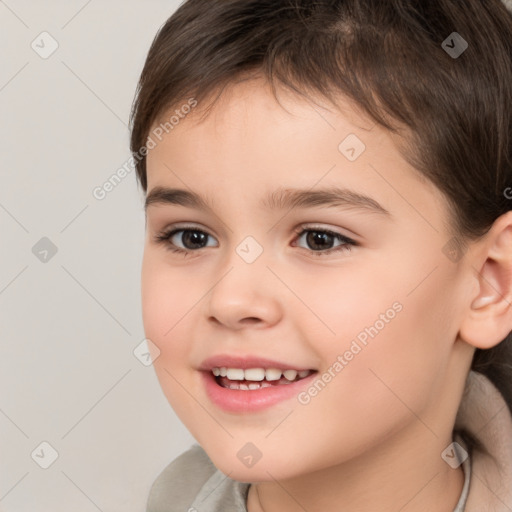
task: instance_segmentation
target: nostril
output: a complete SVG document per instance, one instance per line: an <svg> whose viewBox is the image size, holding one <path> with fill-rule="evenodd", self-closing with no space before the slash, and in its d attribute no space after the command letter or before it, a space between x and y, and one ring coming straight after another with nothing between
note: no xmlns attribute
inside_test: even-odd
<svg viewBox="0 0 512 512"><path fill-rule="evenodd" d="M242 319L241 322L245 323L254 324L252 323L257 323L261 321L259 318L253 317L249 317Z"/></svg>

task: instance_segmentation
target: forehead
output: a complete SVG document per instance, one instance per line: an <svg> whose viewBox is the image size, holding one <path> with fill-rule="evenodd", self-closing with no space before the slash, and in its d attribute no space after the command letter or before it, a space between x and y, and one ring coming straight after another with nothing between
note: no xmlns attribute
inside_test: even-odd
<svg viewBox="0 0 512 512"><path fill-rule="evenodd" d="M340 124L346 121L346 127L352 127L364 131L371 130L376 123L366 115L361 112L355 104L342 95L337 96L335 105L330 104L325 98L321 98L318 94L303 96L277 84L274 95L270 84L262 77L253 77L249 79L230 82L220 90L212 91L192 109L188 109L187 105L193 98L182 99L164 113L160 113L151 130L158 128L174 117L173 126L169 129L175 134L194 128L198 133L202 130L207 131L210 137L223 134L212 132L212 125L220 128L250 126L256 129L267 127L271 124L293 121L297 126L301 121L309 123L313 120L320 122L324 129L338 129ZM191 111L178 120L174 114L183 109ZM338 126L332 124L333 118Z"/></svg>
<svg viewBox="0 0 512 512"><path fill-rule="evenodd" d="M157 186L169 186L193 189L217 202L216 197L235 189L250 200L260 191L259 201L277 188L305 188L334 186L347 188L381 198L377 201L389 210L409 210L409 215L419 208L430 210L434 207L445 208L444 195L406 162L398 148L399 139L364 115L346 99L340 98L337 108L318 99L309 100L284 89L278 89L278 100L273 96L270 86L261 80L256 79L230 84L217 99L205 117L204 108L210 105L210 97L180 118L167 133L163 131L161 139L147 155L148 191ZM355 148L357 159L347 158L346 149ZM173 115L178 106L169 112L169 117Z"/></svg>
<svg viewBox="0 0 512 512"><path fill-rule="evenodd" d="M260 166L261 170L270 169L281 174L291 165L295 167L297 176L301 167L318 168L325 159L331 161L339 156L338 145L346 135L353 133L366 143L371 136L373 145L382 144L385 133L375 128L374 123L355 112L348 102L340 103L342 114L324 104L316 104L282 88L278 89L278 100L273 95L270 87L262 78L230 83L220 94L213 93L179 119L175 112L180 110L179 103L153 124L150 134L160 131L155 148L150 151L147 158L149 181L159 168L157 161L173 162L176 167L184 169L191 162L200 165L203 169L221 166L225 168L237 166L239 176L245 175L242 170ZM297 162L304 162L298 167Z"/></svg>

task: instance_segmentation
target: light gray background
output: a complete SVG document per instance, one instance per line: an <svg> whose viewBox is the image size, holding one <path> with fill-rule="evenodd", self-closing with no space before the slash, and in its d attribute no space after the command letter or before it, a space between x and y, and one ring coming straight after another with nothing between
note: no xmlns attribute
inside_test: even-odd
<svg viewBox="0 0 512 512"><path fill-rule="evenodd" d="M0 388L0 512L45 512L144 511L150 485L162 468L194 442L166 401L151 366L146 366L132 353L144 338L140 301L140 272L144 235L143 192L137 187L133 171L101 201L94 198L92 190L103 183L129 159L129 113L137 81L153 36L178 5L178 1L165 0L0 0ZM49 48L49 41L37 37L46 30L60 45L53 55L43 60L30 46L35 39L42 51ZM45 236L58 248L55 255L34 254L32 248ZM59 456L47 470L40 467L52 454L41 442L50 443Z"/></svg>

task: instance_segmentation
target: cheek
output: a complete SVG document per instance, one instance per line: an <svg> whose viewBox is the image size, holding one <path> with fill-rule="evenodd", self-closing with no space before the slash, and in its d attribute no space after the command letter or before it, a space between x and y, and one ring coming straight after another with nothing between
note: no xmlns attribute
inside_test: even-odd
<svg viewBox="0 0 512 512"><path fill-rule="evenodd" d="M360 350L347 367L346 378L352 389L358 390L358 404L354 405L364 414L365 406L381 409L385 416L387 407L398 407L406 410L405 404L418 412L426 408L436 395L438 383L444 378L456 332L452 304L447 295L440 294L443 284L449 277L442 267L437 269L437 273L422 281L422 276L428 275L428 270L402 267L401 272L394 275L395 279L389 279L390 275L374 288L373 294L358 294L357 299L362 307L352 306L352 316L350 307L345 306L347 318L356 318L357 324L350 327L343 348L349 352Z"/></svg>
<svg viewBox="0 0 512 512"><path fill-rule="evenodd" d="M192 308L205 293L193 280L186 278L186 270L172 269L152 254L145 253L142 266L141 283L142 311L144 330L146 336L157 347L158 355L153 361L153 367L161 387L171 406L180 417L187 417L187 408L190 408L190 397L183 388L183 384L189 381L191 369L188 364L189 360L188 356L190 349L187 339L193 327L190 323L193 313Z"/></svg>
<svg viewBox="0 0 512 512"><path fill-rule="evenodd" d="M318 269L313 280L310 275L300 276L294 280L294 290L308 307L309 311L300 303L293 307L291 300L285 309L293 315L292 307L302 314L295 315L294 319L298 320L306 338L316 345L317 349L332 359L349 349L356 338L362 348L385 336L390 324L397 322L399 317L403 315L404 304L409 301L406 295L411 287L401 275L390 275L390 271L369 263L365 265L352 265L342 266L338 269L326 268Z"/></svg>
<svg viewBox="0 0 512 512"><path fill-rule="evenodd" d="M143 323L145 334L157 347L158 357L153 359L153 367L163 392L172 408L179 417L186 420L190 414L191 405L190 396L186 390L189 386L192 370L190 366L190 345L188 341L195 327L193 323L194 313L193 309L205 292L196 280L187 278L185 269L172 269L153 258L146 255L143 262L141 286ZM184 421L194 436L194 424L190 425L190 421Z"/></svg>
<svg viewBox="0 0 512 512"><path fill-rule="evenodd" d="M366 267L363 271L347 272L337 281L330 276L316 276L314 293L310 290L305 300L329 328L320 325L317 319L308 314L310 318L301 325L309 331L308 339L313 340L325 366L322 370L335 376L325 375L331 382L321 389L322 399L315 398L310 402L319 404L325 400L344 410L350 410L354 421L353 429L363 420L373 424L377 418L399 418L401 414L411 415L404 403L416 410L425 408L434 395L437 383L446 369L453 340L456 334L452 303L449 293L442 294L443 284L449 282L450 267L441 265L427 278L437 262L411 257L403 263L383 269ZM346 424L347 419L339 417L339 421ZM396 415L388 414L397 407ZM335 408L331 414L337 415Z"/></svg>
<svg viewBox="0 0 512 512"><path fill-rule="evenodd" d="M145 332L147 337L155 343L163 354L169 350L187 319L187 314L204 294L204 283L197 283L197 279L186 275L191 272L183 269L169 267L156 255L146 252L142 263L141 284L142 313Z"/></svg>
<svg viewBox="0 0 512 512"><path fill-rule="evenodd" d="M448 341L445 334L439 332L442 320L447 316L446 308L436 298L436 282L431 282L431 288L426 287L420 292L398 297L400 305L388 312L389 322L378 321L381 313L386 314L387 308L398 296L391 291L363 302L364 308L352 308L354 313L350 316L350 307L344 304L342 308L348 321L335 324L339 341L319 343L326 366L318 377L327 384L319 384L308 389L306 398L295 408L294 422L284 423L272 433L274 446L286 447L292 441L309 447L306 459L309 468L321 468L356 456L375 447L385 439L409 424L417 422L417 416L425 419L429 406L438 399L440 378L446 365ZM357 333L367 333L366 345L357 338ZM299 466L303 461L295 461Z"/></svg>

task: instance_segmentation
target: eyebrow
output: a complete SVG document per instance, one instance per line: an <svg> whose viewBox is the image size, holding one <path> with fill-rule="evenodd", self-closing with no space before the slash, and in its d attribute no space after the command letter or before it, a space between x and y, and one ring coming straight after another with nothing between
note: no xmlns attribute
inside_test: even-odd
<svg viewBox="0 0 512 512"><path fill-rule="evenodd" d="M374 199L370 197L346 188L331 187L322 189L311 190L287 188L279 189L271 193L262 200L260 204L263 208L274 210L280 210L296 208L320 207L349 208L377 214L391 218L392 214ZM145 201L145 210L151 205L170 204L199 209L205 211L213 211L212 202L193 191L156 186L148 194Z"/></svg>

